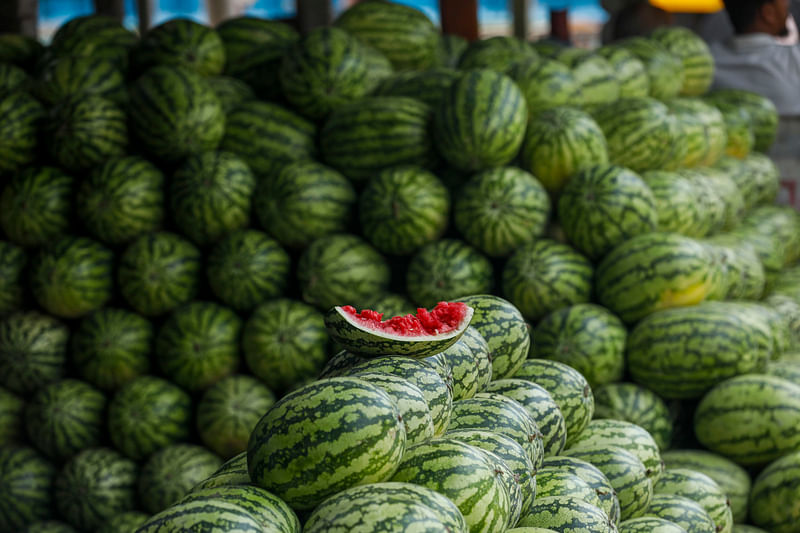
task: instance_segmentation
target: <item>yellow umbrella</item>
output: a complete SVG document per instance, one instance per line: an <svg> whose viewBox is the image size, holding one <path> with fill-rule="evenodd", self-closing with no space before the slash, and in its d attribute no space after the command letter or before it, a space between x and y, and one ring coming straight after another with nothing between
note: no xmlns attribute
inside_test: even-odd
<svg viewBox="0 0 800 533"><path fill-rule="evenodd" d="M650 4L669 12L682 13L712 13L723 9L724 5L722 0L649 0Z"/></svg>

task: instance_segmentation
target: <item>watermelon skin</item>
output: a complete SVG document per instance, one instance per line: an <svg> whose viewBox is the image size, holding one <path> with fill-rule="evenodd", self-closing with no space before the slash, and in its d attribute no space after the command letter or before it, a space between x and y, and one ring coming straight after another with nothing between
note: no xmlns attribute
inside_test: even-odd
<svg viewBox="0 0 800 533"><path fill-rule="evenodd" d="M376 0L363 5L353 5L341 14L334 23L336 27L341 28L367 44L377 49L389 59L396 70L422 70L436 65L439 30L421 11L411 7L383 0Z"/></svg>
<svg viewBox="0 0 800 533"><path fill-rule="evenodd" d="M619 98L630 98L645 97L649 95L650 89L650 81L645 64L632 53L623 47L616 45L606 45L597 49L597 53L606 59L612 67L615 76L619 83Z"/></svg>
<svg viewBox="0 0 800 533"><path fill-rule="evenodd" d="M492 363L488 343L475 327L468 326L461 338L454 344L441 353L452 372L454 381L453 392L454 401L470 398L485 389L491 378L492 370Z"/></svg>
<svg viewBox="0 0 800 533"><path fill-rule="evenodd" d="M755 140L753 148L756 152L767 153L774 142L777 135L778 119L777 111L774 105L769 99L755 93L734 89L717 89L708 94L708 100L722 111L733 108L744 108L749 112Z"/></svg>
<svg viewBox="0 0 800 533"><path fill-rule="evenodd" d="M570 472L551 467L546 467L537 471L537 497L544 498L570 496L581 500L602 509L599 497L595 491L588 484L575 474Z"/></svg>
<svg viewBox="0 0 800 533"><path fill-rule="evenodd" d="M712 533L717 530L713 521L706 511L697 503L687 497L665 494L655 494L648 510L649 515L671 521L685 529L687 533Z"/></svg>
<svg viewBox="0 0 800 533"><path fill-rule="evenodd" d="M108 448L90 448L77 455L67 462L55 478L53 493L57 509L64 519L79 530L95 530L107 519L121 512L133 510L135 506L136 491L135 486L138 472L138 468L135 462Z"/></svg>
<svg viewBox="0 0 800 533"><path fill-rule="evenodd" d="M414 483L435 490L450 499L457 505L465 519L470 533L487 533L500 530L507 526L510 510L510 504L507 492L494 472L493 466L482 451L458 440L447 438L439 438L408 448L391 480Z"/></svg>
<svg viewBox="0 0 800 533"><path fill-rule="evenodd" d="M705 236L710 230L711 222L709 214L705 209L701 209L698 204L704 203L700 195L701 190L694 181L685 175L675 172L654 170L642 173L641 177L650 189L653 195L657 217L657 230L661 232L670 232L696 238Z"/></svg>
<svg viewBox="0 0 800 533"><path fill-rule="evenodd" d="M8 63L0 63L0 92L4 93L16 90L26 90L32 85L32 81L24 69Z"/></svg>
<svg viewBox="0 0 800 533"><path fill-rule="evenodd" d="M77 531L66 523L54 520L49 520L45 521L33 522L23 529L23 533L74 533Z"/></svg>
<svg viewBox="0 0 800 533"><path fill-rule="evenodd" d="M146 522L150 515L137 511L128 511L117 514L108 519L97 529L97 533L116 533L120 531L135 531L140 526Z"/></svg>
<svg viewBox="0 0 800 533"><path fill-rule="evenodd" d="M228 459L246 450L249 436L260 418L275 402L275 395L263 384L251 376L236 375L224 378L206 390L197 406L196 423L200 438L207 447L222 458Z"/></svg>
<svg viewBox="0 0 800 533"><path fill-rule="evenodd" d="M289 389L317 375L325 364L328 338L322 314L312 307L302 302L288 299L277 299L264 303L255 309L245 324L242 336L242 350L247 365L251 372L273 390L278 392Z"/></svg>
<svg viewBox="0 0 800 533"><path fill-rule="evenodd" d="M164 217L164 177L160 170L148 161L138 156L126 156L107 160L92 170L77 188L77 194L75 203L78 216L90 235L106 244L117 245L129 242L139 235L157 230L161 227Z"/></svg>
<svg viewBox="0 0 800 533"><path fill-rule="evenodd" d="M44 46L36 39L32 37L19 34L5 33L0 38L0 61L15 65L26 70L31 70L38 58L44 50Z"/></svg>
<svg viewBox="0 0 800 533"><path fill-rule="evenodd" d="M545 109L561 106L581 106L585 100L579 83L567 66L557 61L548 59L537 59L520 61L511 66L507 73L510 78L517 84L524 96L530 113L534 114Z"/></svg>
<svg viewBox="0 0 800 533"><path fill-rule="evenodd" d="M112 268L113 253L93 240L83 237L62 237L40 252L35 261L30 280L32 293L39 304L50 313L63 318L77 318L102 307L111 297L113 283Z"/></svg>
<svg viewBox="0 0 800 533"><path fill-rule="evenodd" d="M523 60L538 60L538 53L525 41L513 36L494 36L489 38L476 40L469 43L459 58L458 65L459 70L490 69L500 73L506 72L515 62Z"/></svg>
<svg viewBox="0 0 800 533"><path fill-rule="evenodd" d="M141 72L151 67L160 65L185 67L202 76L211 76L220 74L225 66L225 48L221 39L214 29L189 19L181 18L174 18L152 28L145 33L133 53L133 60L136 68Z"/></svg>
<svg viewBox="0 0 800 533"><path fill-rule="evenodd" d="M191 301L197 295L201 271L200 252L192 243L175 234L166 232L157 232L143 235L132 242L121 255L117 272L117 280L122 296L128 305L140 314L147 316L156 316L161 315Z"/></svg>
<svg viewBox="0 0 800 533"><path fill-rule="evenodd" d="M700 207L708 210L711 214L711 224L710 231L715 233L721 230L733 228L739 224L744 214L744 199L735 181L729 176L724 173L712 168L704 168L702 169L686 169L679 171L681 175L688 178L700 192Z"/></svg>
<svg viewBox="0 0 800 533"><path fill-rule="evenodd" d="M6 446L24 441L24 418L25 404L24 400L4 387L0 387L0 446Z"/></svg>
<svg viewBox="0 0 800 533"><path fill-rule="evenodd" d="M226 119L219 100L213 90L200 75L185 67L164 65L151 68L130 86L130 107L138 111L131 114L131 129L147 152L156 158L168 161L176 161L190 155L216 149L226 132ZM228 115L229 122L228 127L232 129L238 127L235 112Z"/></svg>
<svg viewBox="0 0 800 533"><path fill-rule="evenodd" d="M207 84L211 87L219 100L225 114L227 114L243 103L256 99L254 91L248 84L239 79L227 76L214 76L206 79Z"/></svg>
<svg viewBox="0 0 800 533"><path fill-rule="evenodd" d="M67 379L48 385L38 390L28 403L25 410L26 428L30 441L42 452L51 459L62 461L83 450L100 444L105 420L106 399L103 393L84 382L72 379Z"/></svg>
<svg viewBox="0 0 800 533"><path fill-rule="evenodd" d="M684 68L682 60L671 52L657 40L641 37L633 37L620 43L620 45L632 53L644 63L650 82L650 90L649 95L654 98L665 101L675 97L681 92L684 82Z"/></svg>
<svg viewBox="0 0 800 533"><path fill-rule="evenodd" d="M468 41L459 35L444 33L440 35L437 53L439 59L438 63L447 68L456 68L462 55L469 45Z"/></svg>
<svg viewBox="0 0 800 533"><path fill-rule="evenodd" d="M110 59L123 70L128 68L128 54L139 40L135 33L123 27L120 21L112 17L101 15L86 15L74 18L59 27L51 41L49 49L45 53L45 57L49 54L57 56L95 56Z"/></svg>
<svg viewBox="0 0 800 533"><path fill-rule="evenodd" d="M516 167L498 167L474 175L457 193L454 211L455 226L468 242L489 256L507 256L520 246L531 242L544 233L550 213L550 200L545 189L533 175Z"/></svg>
<svg viewBox="0 0 800 533"><path fill-rule="evenodd" d="M800 453L794 451L768 465L755 479L750 497L750 517L753 523L762 528L777 533L791 533L797 530L796 509L796 504L800 490L796 474L800 469Z"/></svg>
<svg viewBox="0 0 800 533"><path fill-rule="evenodd" d="M74 179L56 168L44 166L25 169L6 182L0 197L0 226L9 240L23 247L33 247L45 245L66 232L70 226Z"/></svg>
<svg viewBox="0 0 800 533"><path fill-rule="evenodd" d="M53 105L70 98L94 95L103 97L118 104L124 104L127 97L124 74L115 63L106 58L85 56L62 56L54 59L43 68L39 75L34 88L34 93L45 103Z"/></svg>
<svg viewBox="0 0 800 533"><path fill-rule="evenodd" d="M141 376L128 383L117 392L109 404L108 417L108 424L111 441L126 456L136 460L144 459L156 451L170 444L186 439L189 434L192 402L188 394L168 381L152 376Z"/></svg>
<svg viewBox="0 0 800 533"><path fill-rule="evenodd" d="M273 405L262 418L252 433L248 447L248 467L252 480L258 485L276 494L296 510L311 510L329 496L352 486L386 480L394 473L406 448L406 434L396 406L389 396L380 389L356 378L343 377L320 380L294 390ZM319 432L320 426L337 428L334 433L347 436L347 440L352 443L348 451L337 445L337 455L345 461L336 465L326 459L333 446L329 432ZM307 411L310 405L314 406L315 420L313 424L308 424ZM291 448L292 454L285 454Z"/></svg>
<svg viewBox="0 0 800 533"><path fill-rule="evenodd" d="M678 469L672 470L668 469L654 486L655 494L672 494L686 497L698 503L707 512L714 522L716 531L730 533L733 527L733 519L730 507L727 500L727 496L716 483L706 475L689 469Z"/></svg>
<svg viewBox="0 0 800 533"><path fill-rule="evenodd" d="M732 378L721 383L709 391L699 403L694 417L695 433L699 441L710 450L721 454L744 466L764 464L778 459L798 448L800 437L793 432L777 431L773 428L794 426L800 422L800 386L780 378L765 375L751 374Z"/></svg>
<svg viewBox="0 0 800 533"><path fill-rule="evenodd" d="M238 504L228 501L219 501L197 500L195 501L178 503L152 516L135 531L135 533L155 533L161 531L212 531L219 528L221 523L224 527L240 533L259 533L264 531L263 525L248 511Z"/></svg>
<svg viewBox="0 0 800 533"><path fill-rule="evenodd" d="M0 319L21 309L23 305L24 287L23 273L28 260L26 253L21 247L6 241L0 241Z"/></svg>
<svg viewBox="0 0 800 533"><path fill-rule="evenodd" d="M214 489L224 487L253 487L258 491L268 492L252 486L247 466L247 452L245 451L240 453L223 463L221 467L210 476L192 488L187 497L188 498L191 494L204 491L208 489ZM272 495L276 500L280 499Z"/></svg>
<svg viewBox="0 0 800 533"><path fill-rule="evenodd" d="M378 49L362 42L363 51L367 65L367 69L368 85L371 91L375 89L383 80L391 76L395 71L390 60Z"/></svg>
<svg viewBox="0 0 800 533"><path fill-rule="evenodd" d="M683 65L683 81L680 94L687 96L700 96L707 92L713 82L714 66L714 59L707 44L696 34L687 28L679 27L662 27L657 29L651 34L651 38L660 44L669 52L680 59Z"/></svg>
<svg viewBox="0 0 800 533"><path fill-rule="evenodd" d="M741 161L744 165L736 165L736 161L729 160L727 165L721 161L717 168L725 171L729 171L729 175L735 182L745 200L745 209L750 209L760 205L770 205L774 204L779 186L780 171L770 157L760 153L752 153Z"/></svg>
<svg viewBox="0 0 800 533"><path fill-rule="evenodd" d="M38 143L37 135L40 124L45 116L44 108L34 97L21 90L0 93L0 114L4 117L0 131L0 175L14 172L33 162L35 158Z"/></svg>
<svg viewBox="0 0 800 533"><path fill-rule="evenodd" d="M409 501L388 501L379 494L365 494L358 497L331 504L321 510L315 510L309 518L310 524L305 525L303 531L310 533L360 531L388 532L395 531L419 531L423 533L433 533L447 529L431 509L418 503Z"/></svg>
<svg viewBox="0 0 800 533"><path fill-rule="evenodd" d="M290 257L277 242L263 233L256 230L241 229L230 233L219 241L207 257L206 274L212 290L219 300L238 311L248 311L256 307L260 302L281 296L286 287L290 264Z"/></svg>
<svg viewBox="0 0 800 533"><path fill-rule="evenodd" d="M438 67L423 71L402 71L383 78L370 93L376 96L395 96L416 98L435 109L437 109L447 96L452 85L461 76L460 72L451 67Z"/></svg>
<svg viewBox="0 0 800 533"><path fill-rule="evenodd" d="M32 393L43 385L57 381L63 376L66 359L66 350L69 331L66 326L54 318L35 311L13 313L0 322L0 384L13 392L20 394Z"/></svg>
<svg viewBox="0 0 800 533"><path fill-rule="evenodd" d="M686 533L686 530L677 524L666 519L654 517L641 517L626 521L620 524L619 529L619 533Z"/></svg>
<svg viewBox="0 0 800 533"><path fill-rule="evenodd" d="M477 69L468 71L453 83L446 96L434 112L433 123L433 133L438 151L449 164L465 172L474 172L508 164L515 157L524 138L528 114L528 107L522 93L513 81L505 75L486 69ZM478 93L482 104L481 108L475 105Z"/></svg>
<svg viewBox="0 0 800 533"><path fill-rule="evenodd" d="M552 529L560 533L578 533L582 532L601 533L613 533L616 529L602 510L577 498L566 496L540 498L534 501L531 511L519 521L518 525L524 527L532 527Z"/></svg>
<svg viewBox="0 0 800 533"><path fill-rule="evenodd" d="M286 165L274 175L261 177L258 181L253 200L253 207L262 228L286 247L297 248L305 247L315 239L330 234L342 232L347 228L357 196L350 182L338 172L330 168L312 161L297 161Z"/></svg>
<svg viewBox="0 0 800 533"><path fill-rule="evenodd" d="M654 392L633 383L609 383L594 389L595 405L595 418L614 419L630 422L644 428L654 439L662 451L669 448L672 440L673 432L672 416L666 403Z"/></svg>
<svg viewBox="0 0 800 533"><path fill-rule="evenodd" d="M667 103L670 110L677 118L687 142L688 149L681 165L687 167L706 166L712 166L724 155L727 144L727 131L723 115L713 106L699 99L683 98L676 98Z"/></svg>
<svg viewBox="0 0 800 533"><path fill-rule="evenodd" d="M503 293L521 312L527 320L534 322L559 308L575 304L588 302L590 297L593 273L592 265L585 257L569 246L549 239L541 239L520 247L511 255L503 270L502 277Z"/></svg>
<svg viewBox="0 0 800 533"><path fill-rule="evenodd" d="M625 369L625 345L627 332L621 320L604 308L593 304L579 304L557 310L545 317L532 332L533 339L531 353L533 357L541 359L550 359L564 363L574 368L584 375L589 383L593 387L621 380Z"/></svg>
<svg viewBox="0 0 800 533"><path fill-rule="evenodd" d="M605 474L594 465L586 461L572 457L558 455L544 458L543 468L550 468L569 473L575 474L594 490L600 502L598 506L603 510L614 525L620 525L620 504L616 493Z"/></svg>
<svg viewBox="0 0 800 533"><path fill-rule="evenodd" d="M322 119L335 109L345 104L363 97L368 91L370 87L368 68L363 45L354 37L345 31L335 27L326 27L313 30L306 35L288 51L281 61L279 77L283 93L289 102L303 115L313 119Z"/></svg>
<svg viewBox="0 0 800 533"><path fill-rule="evenodd" d="M0 528L5 531L19 531L26 525L33 522L50 518L53 514L52 484L57 470L48 461L38 455L32 448L12 445L0 447Z"/></svg>
<svg viewBox="0 0 800 533"><path fill-rule="evenodd" d="M741 159L745 158L752 152L755 141L755 137L749 111L747 109L734 106L720 106L714 105L722 114L725 125L727 136L727 141L725 149L725 155L732 158Z"/></svg>
<svg viewBox="0 0 800 533"><path fill-rule="evenodd" d="M422 246L439 238L447 227L450 210L450 195L447 189L435 175L422 168L409 166L401 166L384 170L368 181L359 198L359 220L366 238L381 252L393 255L408 255Z"/></svg>
<svg viewBox="0 0 800 533"><path fill-rule="evenodd" d="M340 107L328 116L320 132L320 145L323 161L355 182L363 182L385 168L404 165L412 165L428 169L436 163L437 156L434 150L430 125L434 111L426 104L416 99L404 97L372 96Z"/></svg>
<svg viewBox="0 0 800 533"><path fill-rule="evenodd" d="M185 497L181 499L179 505L195 501L218 502L227 502L232 503L250 513L262 526L265 530L280 533L298 533L302 530L297 516L291 508L278 497L263 489L249 485L240 486L234 486L210 488L190 491Z"/></svg>
<svg viewBox="0 0 800 533"><path fill-rule="evenodd" d="M222 462L220 458L203 447L189 444L174 444L161 449L148 458L142 467L138 479L138 494L144 508L153 515L178 502L188 493L191 488L211 474L221 466Z"/></svg>
<svg viewBox="0 0 800 533"><path fill-rule="evenodd" d="M523 495L522 488L517 477L509 466L506 461L494 453L476 446L476 447L486 458L489 463L495 470L495 474L508 495L509 505L509 511L507 521L507 527L513 527L519 521L523 500Z"/></svg>
<svg viewBox="0 0 800 533"><path fill-rule="evenodd" d="M522 165L538 179L549 193L554 194L559 192L573 175L585 169L608 163L608 150L604 134L592 117L583 111L569 107L557 107L540 111L532 116L528 124L525 140L521 150Z"/></svg>
<svg viewBox="0 0 800 533"><path fill-rule="evenodd" d="M576 48L565 48L554 57L560 61L570 67L576 80L580 86L584 97L584 106L600 105L616 101L620 96L620 84L614 73L612 66L603 56Z"/></svg>
<svg viewBox="0 0 800 533"><path fill-rule="evenodd" d="M654 232L635 237L617 246L598 265L595 277L596 296L599 302L629 324L641 319L656 311L676 307L696 305L704 300L713 287L714 272L711 266L712 260L708 250L697 241L672 233Z"/></svg>

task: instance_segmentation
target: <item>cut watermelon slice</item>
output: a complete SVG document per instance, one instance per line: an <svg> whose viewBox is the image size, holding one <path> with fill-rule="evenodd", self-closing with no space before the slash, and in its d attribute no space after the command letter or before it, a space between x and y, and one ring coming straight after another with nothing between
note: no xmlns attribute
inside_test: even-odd
<svg viewBox="0 0 800 533"><path fill-rule="evenodd" d="M423 308L417 309L417 313L383 320L383 314L369 309L358 311L353 306L337 306L330 310L325 317L325 323L331 338L345 349L356 354L369 356L390 355L399 355L417 358L425 358L443 351L457 342L468 326L473 316L473 309L462 302L440 302L430 311Z"/></svg>

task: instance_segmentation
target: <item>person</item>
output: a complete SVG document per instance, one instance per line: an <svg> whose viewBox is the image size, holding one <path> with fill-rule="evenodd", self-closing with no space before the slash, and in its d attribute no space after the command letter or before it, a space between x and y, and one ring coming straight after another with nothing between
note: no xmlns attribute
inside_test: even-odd
<svg viewBox="0 0 800 533"><path fill-rule="evenodd" d="M743 89L763 95L772 101L782 117L800 117L800 47L796 25L790 13L790 0L725 0L725 9L735 32L734 36L724 41L712 43L710 47L715 63L714 88L726 88Z"/></svg>

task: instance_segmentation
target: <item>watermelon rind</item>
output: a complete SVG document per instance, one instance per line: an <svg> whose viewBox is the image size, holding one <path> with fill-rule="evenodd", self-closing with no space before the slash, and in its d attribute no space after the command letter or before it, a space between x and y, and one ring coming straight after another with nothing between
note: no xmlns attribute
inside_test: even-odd
<svg viewBox="0 0 800 533"><path fill-rule="evenodd" d="M648 509L648 515L666 519L673 522L682 527L689 533L713 533L717 530L713 520L700 504L686 497L667 494L655 494Z"/></svg>
<svg viewBox="0 0 800 533"><path fill-rule="evenodd" d="M794 451L768 465L755 479L750 496L749 506L752 523L768 531L776 533L790 533L797 530L796 503L800 497L800 475L800 452Z"/></svg>
<svg viewBox="0 0 800 533"><path fill-rule="evenodd" d="M67 359L67 344L70 330L65 325L53 317L34 311L13 313L0 322L0 384L13 392L23 394L32 393L43 385L60 380L64 373Z"/></svg>
<svg viewBox="0 0 800 533"><path fill-rule="evenodd" d="M33 449L26 446L0 446L0 531L19 531L27 524L41 520L46 520L54 515L54 501L52 491L53 481L56 474L56 468Z"/></svg>
<svg viewBox="0 0 800 533"><path fill-rule="evenodd" d="M654 517L641 517L628 520L620 524L618 529L620 533L687 533L684 528L666 519Z"/></svg>
<svg viewBox="0 0 800 533"><path fill-rule="evenodd" d="M546 457L543 463L543 468L554 467L561 471L569 472L575 474L594 489L600 501L599 507L605 512L613 524L619 525L620 519L620 504L615 490L604 473L592 464L581 459L559 455L557 456Z"/></svg>
<svg viewBox="0 0 800 533"><path fill-rule="evenodd" d="M531 510L528 515L522 517L518 524L518 526L552 528L561 533L580 533L584 532L597 533L611 533L617 530L602 510L597 507L577 498L565 496L542 498L535 500Z"/></svg>

